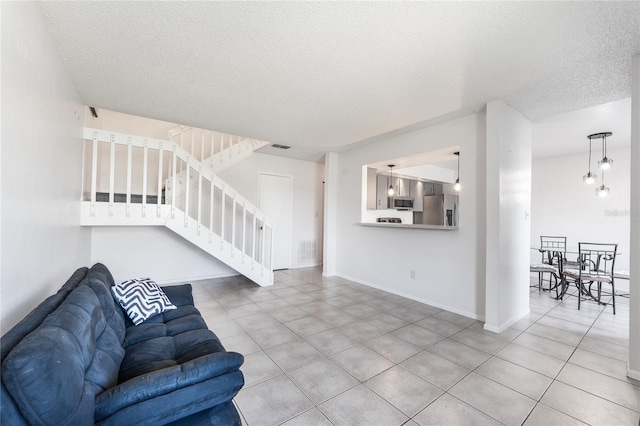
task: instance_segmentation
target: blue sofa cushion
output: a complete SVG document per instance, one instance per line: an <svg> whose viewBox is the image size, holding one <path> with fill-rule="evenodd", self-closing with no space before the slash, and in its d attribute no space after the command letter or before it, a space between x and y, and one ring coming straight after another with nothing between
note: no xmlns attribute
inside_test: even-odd
<svg viewBox="0 0 640 426"><path fill-rule="evenodd" d="M155 316L135 327L131 322L127 322L127 330L123 346L126 353L120 369L119 381L123 382L137 376L163 368L172 367L211 353L225 352L225 349L217 337L207 326L200 313L192 304L191 287L188 283L184 285L164 288L171 299L176 300L177 308Z"/></svg>
<svg viewBox="0 0 640 426"><path fill-rule="evenodd" d="M8 354L2 366L2 377L6 388L29 423L58 425L69 424L87 424L93 421L95 395L116 385L119 367L124 356L124 350L120 343L122 337L107 323L99 298L90 286L80 285L70 293L66 300ZM105 288L104 284L96 287L101 293Z"/></svg>

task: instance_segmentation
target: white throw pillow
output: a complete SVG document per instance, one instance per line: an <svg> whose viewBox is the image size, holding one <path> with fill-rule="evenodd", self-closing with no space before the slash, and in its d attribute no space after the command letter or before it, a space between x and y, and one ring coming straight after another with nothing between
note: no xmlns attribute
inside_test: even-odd
<svg viewBox="0 0 640 426"><path fill-rule="evenodd" d="M112 291L116 299L125 311L134 324L138 325L149 318L153 316L168 310L176 309L176 307L157 284L149 278L138 278L124 281L112 287Z"/></svg>

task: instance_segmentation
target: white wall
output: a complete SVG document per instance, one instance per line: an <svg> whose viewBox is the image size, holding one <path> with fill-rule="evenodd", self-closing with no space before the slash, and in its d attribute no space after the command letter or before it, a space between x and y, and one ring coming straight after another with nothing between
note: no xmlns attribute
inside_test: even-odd
<svg viewBox="0 0 640 426"><path fill-rule="evenodd" d="M426 302L470 317L482 319L485 314L484 262L482 254L484 250L484 167L485 117L482 112L441 124L381 140L338 154L339 160L337 165L336 265L337 275ZM362 165L454 146L460 145L460 179L464 189L460 194L460 227L455 231L367 227L359 225L361 209L363 181ZM410 278L410 270L415 271L415 279Z"/></svg>
<svg viewBox="0 0 640 426"><path fill-rule="evenodd" d="M518 112L502 101L492 101L487 104L486 177L486 204L487 208L486 243L486 312L485 329L500 333L529 312L529 271L531 175L531 155L532 133L531 123Z"/></svg>
<svg viewBox="0 0 640 426"><path fill-rule="evenodd" d="M79 207L82 147L81 143L83 107L46 25L39 3L35 2L0 2L2 25L2 154L1 173L2 193L1 231L2 239L0 284L1 288L1 328L3 334L47 296L59 288L77 268L90 264L90 231L80 227Z"/></svg>
<svg viewBox="0 0 640 426"><path fill-rule="evenodd" d="M238 275L235 271L166 228L146 226L148 227L92 227L92 242L91 251L92 263L101 262L108 266L117 281L133 278L148 277L162 284L181 282L193 280Z"/></svg>
<svg viewBox="0 0 640 426"><path fill-rule="evenodd" d="M292 240L291 267L295 268L319 265L322 261L323 209L323 195L324 165L317 163L264 154L257 153L246 160L221 173L219 176L256 206L258 205L258 192L259 172L271 173L291 176L293 185ZM299 241L315 240L317 244L317 254L315 262L298 262L298 249Z"/></svg>
<svg viewBox="0 0 640 426"><path fill-rule="evenodd" d="M616 269L629 270L630 194L630 175L629 148L607 149L608 156L614 160L614 167L605 173L605 183L610 189L610 195L604 199L595 195L595 188L601 184L601 172L597 167L597 161L600 157L599 148L592 152L592 171L598 175L598 181L591 185L584 184L581 177L588 172L588 152L578 154L534 159L532 164L531 229L531 247L538 247L540 243L540 235L567 236L568 250L577 252L579 242L611 242L619 244L618 249L621 254L616 260ZM531 249L531 261L540 262L540 253Z"/></svg>

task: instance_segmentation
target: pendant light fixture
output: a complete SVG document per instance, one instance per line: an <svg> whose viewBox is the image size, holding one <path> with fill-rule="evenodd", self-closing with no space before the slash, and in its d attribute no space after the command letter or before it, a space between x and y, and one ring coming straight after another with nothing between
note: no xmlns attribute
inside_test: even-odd
<svg viewBox="0 0 640 426"><path fill-rule="evenodd" d="M599 134L590 135L590 137L598 138L602 138L602 146L603 158L598 163L601 170L606 170L610 169L613 165L613 160L607 157L607 153L606 138L612 135L612 132L597 133Z"/></svg>
<svg viewBox="0 0 640 426"><path fill-rule="evenodd" d="M604 170L602 173L602 182L601 186L597 187L596 190L596 195L598 195L600 197L607 197L610 191L610 189L604 185Z"/></svg>
<svg viewBox="0 0 640 426"><path fill-rule="evenodd" d="M391 197L395 194L395 191L393 187L393 177L392 170L395 165L392 164L387 166L390 168L390 185L388 191L388 196Z"/></svg>
<svg viewBox="0 0 640 426"><path fill-rule="evenodd" d="M453 154L457 156L457 178L454 185L454 189L456 192L460 192L461 188L461 186L459 176L459 169L460 169L459 165L460 153L461 152L457 151Z"/></svg>
<svg viewBox="0 0 640 426"><path fill-rule="evenodd" d="M590 168L591 162L592 144L592 140L594 135L590 135L588 136L589 142L589 155L588 172L587 174L583 176L583 182L587 184L592 184L596 181L597 177L596 173L592 173Z"/></svg>

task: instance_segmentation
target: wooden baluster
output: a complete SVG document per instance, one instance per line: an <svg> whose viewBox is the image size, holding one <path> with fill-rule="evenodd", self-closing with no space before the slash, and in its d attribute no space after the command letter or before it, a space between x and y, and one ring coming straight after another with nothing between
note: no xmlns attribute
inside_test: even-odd
<svg viewBox="0 0 640 426"><path fill-rule="evenodd" d="M110 169L109 192L109 205L108 210L109 216L113 216L114 200L114 192L115 170L115 135L111 133L110 140Z"/></svg>
<svg viewBox="0 0 640 426"><path fill-rule="evenodd" d="M205 140L204 133L205 135L204 130L201 130L201 142L200 153L200 157L199 161L202 162L203 162L204 158L204 138Z"/></svg>
<svg viewBox="0 0 640 426"><path fill-rule="evenodd" d="M210 195L209 228L209 242L212 243L213 239L213 228L214 206L214 193L215 187L214 183L213 176L212 174L209 175L210 183Z"/></svg>
<svg viewBox="0 0 640 426"><path fill-rule="evenodd" d="M91 181L91 191L90 198L91 196L90 213L91 216L95 216L96 210L96 203L97 181L97 172L98 164L97 166L98 158L98 132L93 132L92 153L92 158Z"/></svg>
<svg viewBox="0 0 640 426"><path fill-rule="evenodd" d="M187 156L186 161L186 165L185 172L186 170L185 191L185 196L184 219L184 227L187 228L188 226L189 210L190 204L189 206L190 198L189 200L190 190L190 174L191 176L190 156Z"/></svg>
<svg viewBox="0 0 640 426"><path fill-rule="evenodd" d="M256 248L257 226L257 221L255 208L252 213L253 217L252 224L253 228L252 235L252 243L251 264L251 269L253 270L255 265L256 257Z"/></svg>
<svg viewBox="0 0 640 426"><path fill-rule="evenodd" d="M177 145L173 144L172 149L172 185L171 192L172 190L171 205L171 219L175 218L175 212L176 192L177 194L176 187L176 175L177 169L176 171L177 165L176 146Z"/></svg>
<svg viewBox="0 0 640 426"><path fill-rule="evenodd" d="M128 218L130 216L131 194L131 185L132 163L132 138L128 136L127 141L127 173L126 186L127 184L126 191L126 200L125 213Z"/></svg>
<svg viewBox="0 0 640 426"><path fill-rule="evenodd" d="M159 142L159 152L158 175L158 187L157 191L158 195L157 202L157 217L161 217L162 192L163 172L163 142Z"/></svg>
<svg viewBox="0 0 640 426"><path fill-rule="evenodd" d="M241 236L242 240L241 249L241 263L244 264L245 258L246 252L245 254L246 248L246 201L243 201L242 210L243 213L242 218Z"/></svg>
<svg viewBox="0 0 640 426"><path fill-rule="evenodd" d="M141 211L142 217L146 217L147 195L147 184L148 162L148 140L144 138L143 143L143 171L142 194L142 206Z"/></svg>
<svg viewBox="0 0 640 426"><path fill-rule="evenodd" d="M225 207L226 201L225 186L224 183L221 187L221 226L220 245L220 249L223 250L224 249L225 231Z"/></svg>
<svg viewBox="0 0 640 426"><path fill-rule="evenodd" d="M200 235L201 231L201 224L202 202L202 166L199 166L198 175L198 181L197 216L197 235Z"/></svg>
<svg viewBox="0 0 640 426"><path fill-rule="evenodd" d="M236 249L235 241L236 233L236 202L235 197L236 199L236 194L234 191L232 198L232 210L231 231L232 229L231 236L231 255L232 259L234 257L234 253Z"/></svg>

